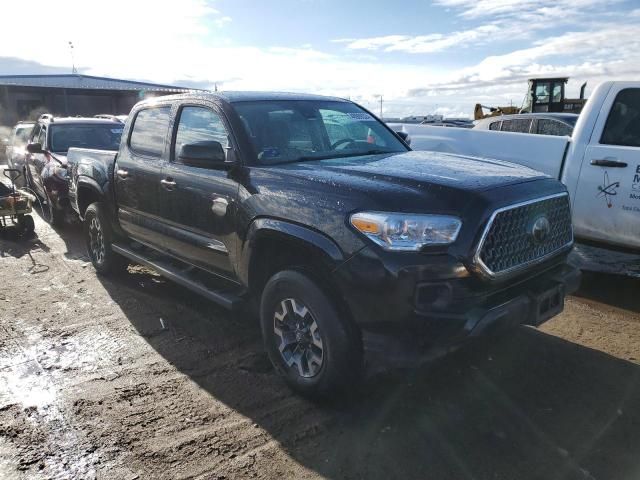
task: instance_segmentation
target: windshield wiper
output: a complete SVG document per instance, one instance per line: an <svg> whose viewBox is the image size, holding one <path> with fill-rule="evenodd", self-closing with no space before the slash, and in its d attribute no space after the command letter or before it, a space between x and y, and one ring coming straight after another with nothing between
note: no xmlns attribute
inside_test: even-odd
<svg viewBox="0 0 640 480"><path fill-rule="evenodd" d="M329 159L345 158L350 157L362 156L379 154L390 153L397 153L391 150L375 149L370 150L354 152L340 154L328 154L316 156L305 156L299 157L291 162L302 161L307 161Z"/></svg>

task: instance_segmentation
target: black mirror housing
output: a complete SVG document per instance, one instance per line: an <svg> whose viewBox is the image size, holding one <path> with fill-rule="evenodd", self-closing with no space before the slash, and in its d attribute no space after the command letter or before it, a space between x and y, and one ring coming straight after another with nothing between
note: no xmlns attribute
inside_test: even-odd
<svg viewBox="0 0 640 480"><path fill-rule="evenodd" d="M191 143L182 145L178 154L178 160L185 165L202 168L208 168L213 169L222 168L227 164L225 152L221 143L216 141L200 141L202 142Z"/></svg>
<svg viewBox="0 0 640 480"><path fill-rule="evenodd" d="M411 140L408 133L403 131L395 131L396 135L404 142L408 145L410 145L411 141Z"/></svg>
<svg viewBox="0 0 640 480"><path fill-rule="evenodd" d="M44 153L41 143L35 143L29 143L26 147L27 152L32 154L43 153Z"/></svg>

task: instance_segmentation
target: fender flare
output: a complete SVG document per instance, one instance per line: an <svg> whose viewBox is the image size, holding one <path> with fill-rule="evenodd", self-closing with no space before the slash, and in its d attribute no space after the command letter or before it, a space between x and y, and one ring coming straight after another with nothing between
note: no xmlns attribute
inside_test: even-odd
<svg viewBox="0 0 640 480"><path fill-rule="evenodd" d="M309 246L323 253L326 261L335 268L346 259L339 246L327 235L307 227L285 220L261 217L252 221L246 233L240 252L237 272L243 284L248 285L252 252L258 242L265 236L276 237L280 236L284 239L291 239L300 244Z"/></svg>
<svg viewBox="0 0 640 480"><path fill-rule="evenodd" d="M75 209L78 214L82 219L84 217L83 212L80 212L80 191L86 189L91 190L101 198L106 198L106 193L102 187L97 183L95 179L85 176L79 176L77 182L76 181Z"/></svg>

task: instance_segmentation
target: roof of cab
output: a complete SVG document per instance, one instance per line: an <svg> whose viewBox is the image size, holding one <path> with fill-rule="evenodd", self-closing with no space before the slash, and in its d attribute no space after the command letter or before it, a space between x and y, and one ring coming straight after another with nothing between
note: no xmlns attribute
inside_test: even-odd
<svg viewBox="0 0 640 480"><path fill-rule="evenodd" d="M122 125L122 122L118 120L107 119L88 117L53 117L53 121L49 119L38 120L43 123L49 123L54 125L59 124L99 124L118 125Z"/></svg>
<svg viewBox="0 0 640 480"><path fill-rule="evenodd" d="M266 101L289 100L306 100L347 102L350 101L343 98L301 93L277 92L241 91L226 91L222 92L195 92L168 96L156 97L152 99L146 100L142 103L153 103L157 101L189 98L206 100L221 99L227 102L232 103L250 101Z"/></svg>

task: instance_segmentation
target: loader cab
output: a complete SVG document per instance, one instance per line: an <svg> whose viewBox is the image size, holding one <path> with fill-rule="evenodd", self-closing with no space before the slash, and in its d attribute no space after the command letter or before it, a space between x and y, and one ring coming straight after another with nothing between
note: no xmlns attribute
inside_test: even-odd
<svg viewBox="0 0 640 480"><path fill-rule="evenodd" d="M528 98L532 113L539 112L564 112L565 85L569 78L556 78L554 79L529 79Z"/></svg>
<svg viewBox="0 0 640 480"><path fill-rule="evenodd" d="M522 111L528 113L579 113L582 109L585 103L584 94L586 83L582 86L579 99L567 99L565 95L565 87L569 79L568 77L561 77L559 78L537 78L529 79L527 95L525 106Z"/></svg>

